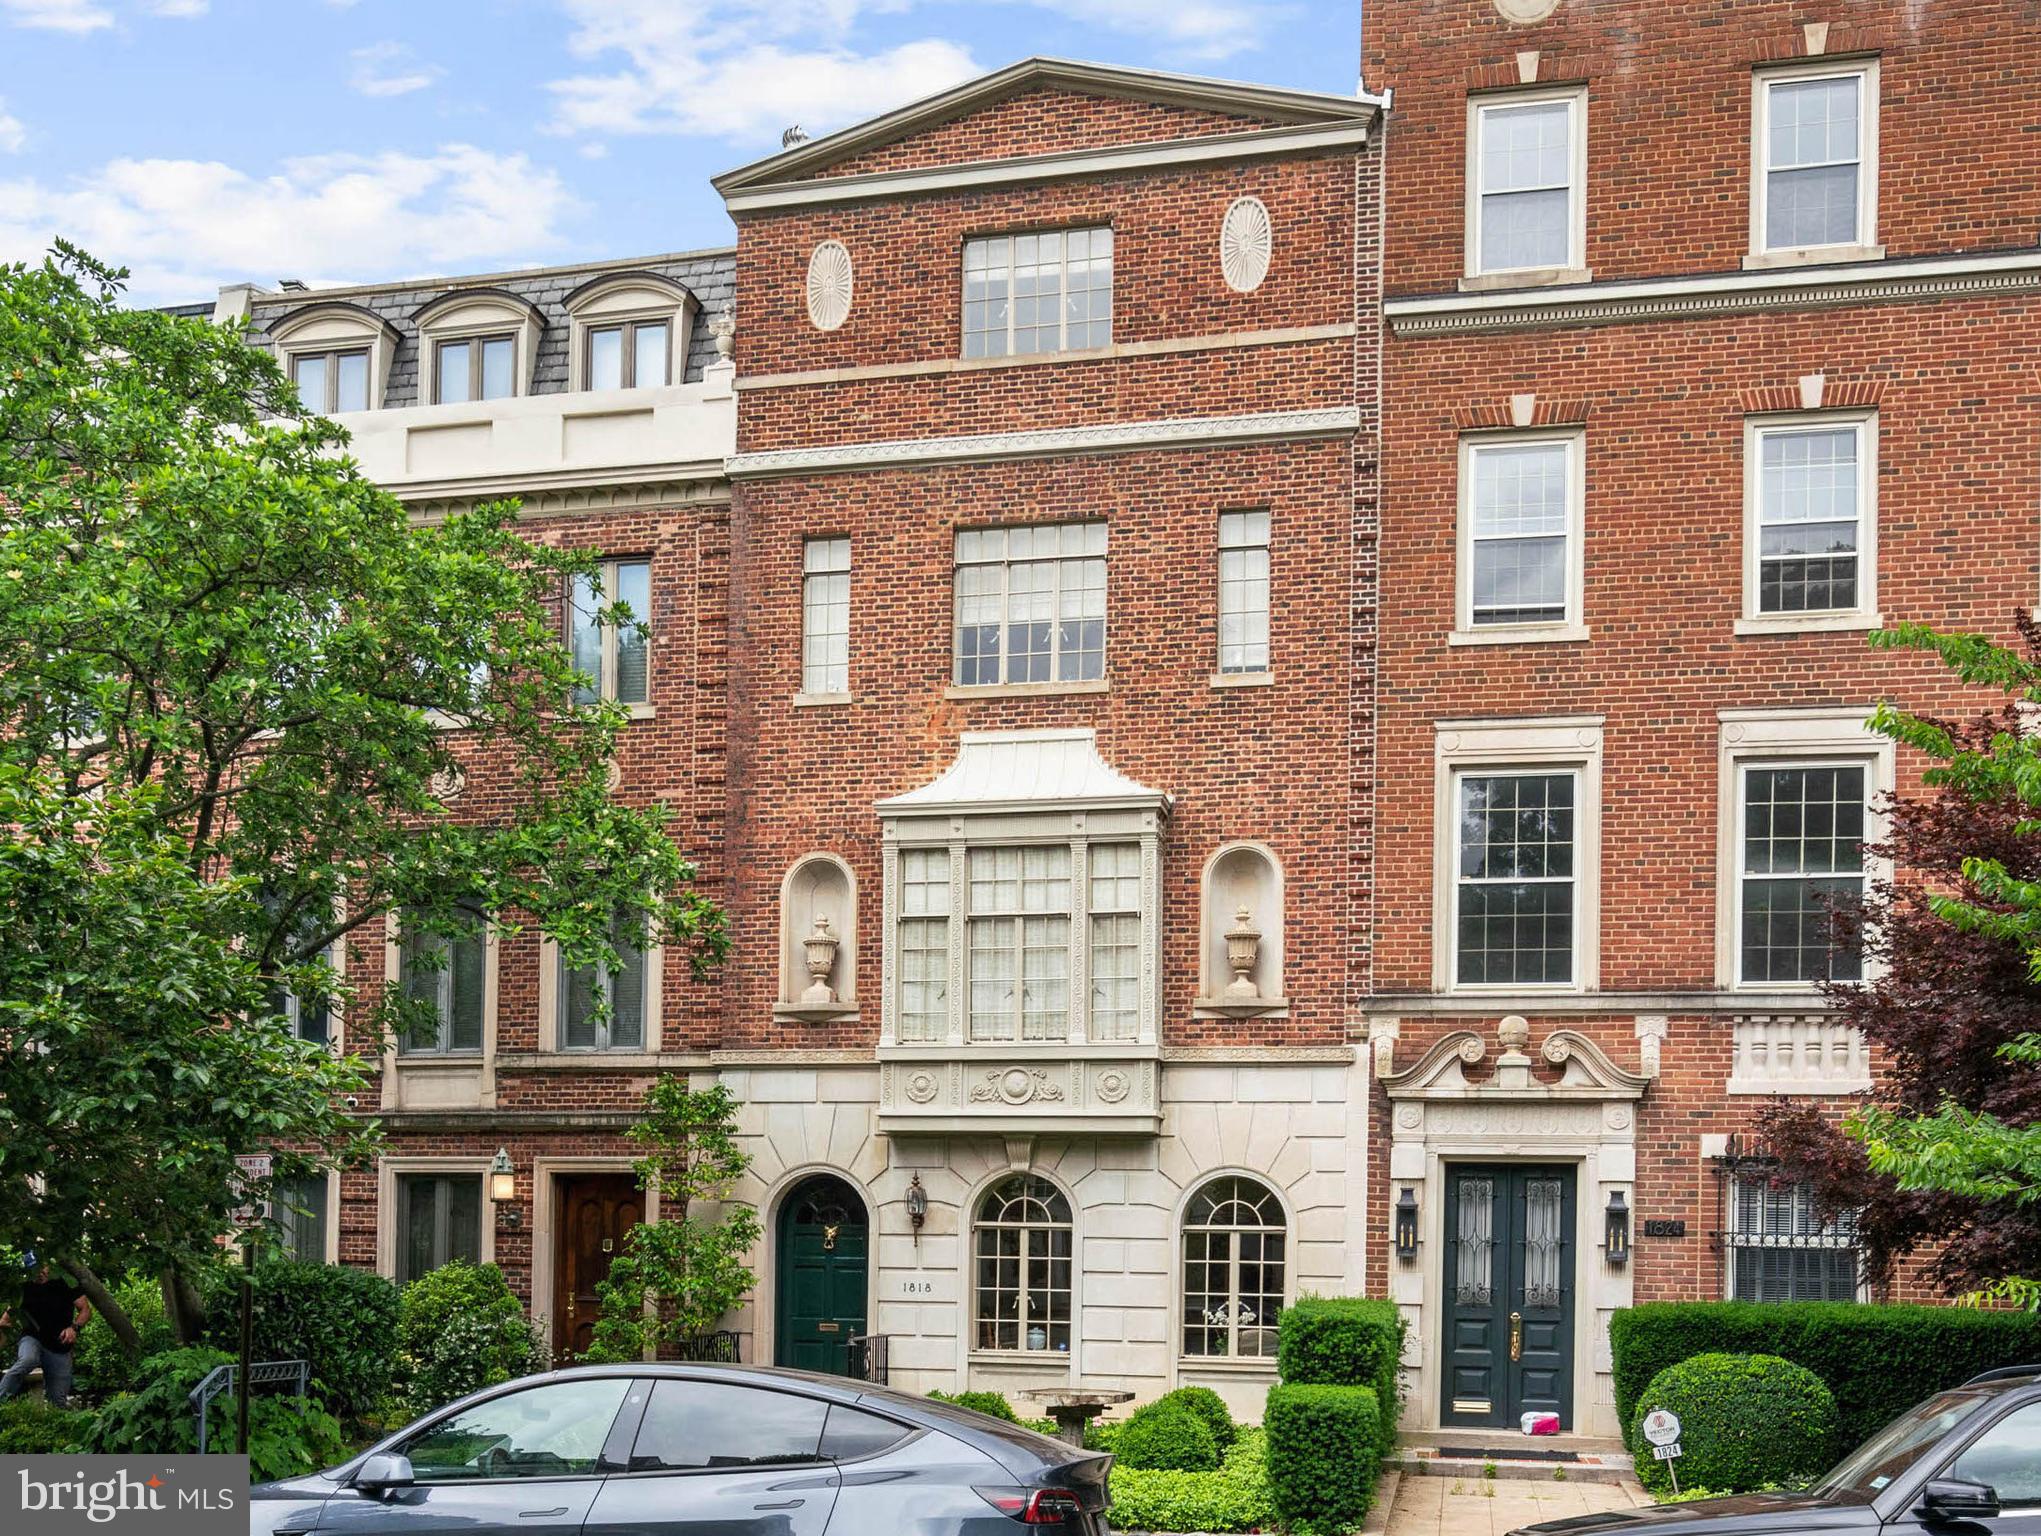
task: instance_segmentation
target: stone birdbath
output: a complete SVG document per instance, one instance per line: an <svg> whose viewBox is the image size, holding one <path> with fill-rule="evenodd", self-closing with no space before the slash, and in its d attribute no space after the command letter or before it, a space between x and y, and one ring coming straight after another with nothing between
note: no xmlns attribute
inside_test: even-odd
<svg viewBox="0 0 2041 1536"><path fill-rule="evenodd" d="M1135 1395L1131 1390L1057 1389L1026 1389L1015 1395L1039 1404L1058 1426L1058 1438L1073 1446L1082 1448L1085 1426L1090 1420L1100 1416L1109 1407L1131 1401Z"/></svg>

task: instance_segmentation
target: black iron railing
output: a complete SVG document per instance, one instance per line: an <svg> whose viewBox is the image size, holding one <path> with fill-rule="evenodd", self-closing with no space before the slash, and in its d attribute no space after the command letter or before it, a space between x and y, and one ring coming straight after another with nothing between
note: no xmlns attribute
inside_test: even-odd
<svg viewBox="0 0 2041 1536"><path fill-rule="evenodd" d="M888 1384L889 1360L889 1335L852 1335L848 1342L847 1376L880 1386Z"/></svg>

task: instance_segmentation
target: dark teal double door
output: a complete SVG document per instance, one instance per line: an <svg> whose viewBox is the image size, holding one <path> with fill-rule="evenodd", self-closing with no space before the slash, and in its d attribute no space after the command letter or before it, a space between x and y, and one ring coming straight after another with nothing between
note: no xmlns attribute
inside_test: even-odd
<svg viewBox="0 0 2041 1536"><path fill-rule="evenodd" d="M1515 1427L1524 1412L1556 1412L1563 1428L1572 1428L1577 1193L1575 1168L1563 1166L1450 1164L1447 1168L1443 1290L1445 1317L1442 1426Z"/></svg>
<svg viewBox="0 0 2041 1536"><path fill-rule="evenodd" d="M780 1214L777 1250L777 1308L774 1352L776 1365L840 1375L849 1373L850 1339L867 1331L869 1240L868 1218L859 1195L843 1180L826 1174L803 1181L785 1200Z"/></svg>

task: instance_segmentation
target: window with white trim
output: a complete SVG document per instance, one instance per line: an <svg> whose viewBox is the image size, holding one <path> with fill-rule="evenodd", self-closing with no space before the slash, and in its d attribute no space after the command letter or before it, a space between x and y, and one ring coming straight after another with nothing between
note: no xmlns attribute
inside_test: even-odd
<svg viewBox="0 0 2041 1536"><path fill-rule="evenodd" d="M1867 877L1865 843L1871 769L1868 763L1794 760L1782 763L1738 762L1739 821L1737 885L1738 981L1742 984L1810 983L1822 980L1856 980L1862 976L1862 951L1848 929L1847 914L1863 900Z"/></svg>
<svg viewBox="0 0 2041 1536"><path fill-rule="evenodd" d="M898 1038L905 1043L934 1043L947 1039L949 1026L948 973L951 903L951 860L948 848L903 849L900 858L900 913L897 937L899 980Z"/></svg>
<svg viewBox="0 0 2041 1536"><path fill-rule="evenodd" d="M600 698L627 704L643 704L649 702L649 656L651 607L649 585L649 562L642 560L607 560L600 563L594 573L574 576L568 604L568 633L571 662L587 678L573 690L576 704L591 704ZM604 622L604 613L616 603L629 608L630 621L622 624Z"/></svg>
<svg viewBox="0 0 2041 1536"><path fill-rule="evenodd" d="M1107 346L1112 338L1113 233L1109 226L975 238L965 242L963 261L963 357L970 358L1028 355Z"/></svg>
<svg viewBox="0 0 2041 1536"><path fill-rule="evenodd" d="M486 980L487 924L481 912L463 908L458 932L433 934L420 929L402 932L399 962L403 994L409 1006L407 1026L398 1036L398 1054L409 1057L470 1054L482 1052Z"/></svg>
<svg viewBox="0 0 2041 1536"><path fill-rule="evenodd" d="M1730 1220L1724 1243L1729 1251L1729 1298L1751 1302L1852 1301L1858 1300L1861 1260L1854 1216L1845 1212L1824 1220L1817 1208L1811 1187L1804 1184L1775 1186L1761 1175L1733 1177L1729 1194Z"/></svg>
<svg viewBox="0 0 2041 1536"><path fill-rule="evenodd" d="M848 653L850 597L850 540L846 537L806 539L803 548L802 627L802 692L813 697L848 693Z"/></svg>
<svg viewBox="0 0 2041 1536"><path fill-rule="evenodd" d="M1757 177L1754 248L1764 255L1868 247L1874 240L1877 134L1877 72L1875 61L1793 67L1759 73L1755 79Z"/></svg>
<svg viewBox="0 0 2041 1536"><path fill-rule="evenodd" d="M1574 772L1469 771L1454 775L1458 829L1454 924L1455 983L1462 986L1567 986L1576 981L1578 773Z"/></svg>
<svg viewBox="0 0 2041 1536"><path fill-rule="evenodd" d="M955 681L960 686L1097 681L1105 677L1107 524L1096 521L960 531L955 540Z"/></svg>
<svg viewBox="0 0 2041 1536"><path fill-rule="evenodd" d="M1869 615L1875 599L1875 421L1868 415L1852 418L1800 417L1748 423L1745 449L1750 456L1747 566L1748 614L1790 628L1796 616Z"/></svg>
<svg viewBox="0 0 2041 1536"><path fill-rule="evenodd" d="M1184 1357L1271 1358L1276 1354L1277 1326L1284 1303L1287 1230L1283 1210L1274 1192L1255 1179L1226 1175L1202 1185L1186 1208L1182 1229L1183 1341Z"/></svg>
<svg viewBox="0 0 2041 1536"><path fill-rule="evenodd" d="M1105 843L1089 849L1089 975L1091 994L1089 1005L1089 1038L1094 1041L1133 1042L1139 1035L1142 936L1140 847L1134 843Z"/></svg>
<svg viewBox="0 0 2041 1536"><path fill-rule="evenodd" d="M1464 640L1575 636L1581 632L1584 553L1584 443L1580 432L1554 436L1482 435L1462 439L1457 633Z"/></svg>
<svg viewBox="0 0 2041 1536"><path fill-rule="evenodd" d="M1220 513L1218 528L1219 640L1218 670L1222 674L1249 674L1266 672L1269 667L1270 589L1270 513L1266 509Z"/></svg>
<svg viewBox="0 0 2041 1536"><path fill-rule="evenodd" d="M616 970L602 966L572 967L559 955L559 1010L557 1041L561 1051L641 1051L647 1048L648 1021L652 1008L653 970L642 920L620 911L613 919L609 939L619 958Z"/></svg>
<svg viewBox="0 0 2041 1536"><path fill-rule="evenodd" d="M396 1175L396 1283L402 1286L453 1261L480 1263L482 1255L482 1174L420 1173Z"/></svg>
<svg viewBox="0 0 2041 1536"><path fill-rule="evenodd" d="M1585 92L1573 88L1562 92L1477 98L1470 101L1469 207L1469 273L1475 276L1571 271L1585 267L1584 242Z"/></svg>
<svg viewBox="0 0 2041 1536"><path fill-rule="evenodd" d="M1073 1224L1070 1204L1058 1187L1036 1174L1015 1173L997 1182L981 1196L973 1221L975 1344L978 1350L1067 1354L1071 1346L1072 1314Z"/></svg>
<svg viewBox="0 0 2041 1536"><path fill-rule="evenodd" d="M291 374L305 409L315 414L330 415L369 409L370 349L362 348L316 352L293 352L289 357Z"/></svg>
<svg viewBox="0 0 2041 1536"><path fill-rule="evenodd" d="M1068 1038L1071 962L1071 858L1068 846L972 848L967 859L967 974L970 997L968 1037L973 1041L1047 1041Z"/></svg>

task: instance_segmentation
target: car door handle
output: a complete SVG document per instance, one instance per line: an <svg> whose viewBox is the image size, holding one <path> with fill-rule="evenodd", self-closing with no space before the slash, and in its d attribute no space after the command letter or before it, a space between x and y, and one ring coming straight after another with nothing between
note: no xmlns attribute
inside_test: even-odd
<svg viewBox="0 0 2041 1536"><path fill-rule="evenodd" d="M546 1509L521 1511L519 1518L524 1519L551 1518L565 1515L567 1511L567 1505Z"/></svg>
<svg viewBox="0 0 2041 1536"><path fill-rule="evenodd" d="M755 1504L754 1509L758 1511L773 1511L795 1509L802 1507L806 1501L801 1499L795 1499L781 1502Z"/></svg>

